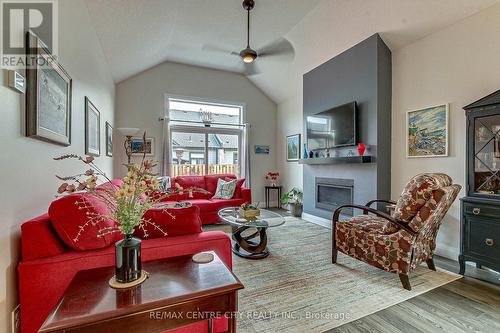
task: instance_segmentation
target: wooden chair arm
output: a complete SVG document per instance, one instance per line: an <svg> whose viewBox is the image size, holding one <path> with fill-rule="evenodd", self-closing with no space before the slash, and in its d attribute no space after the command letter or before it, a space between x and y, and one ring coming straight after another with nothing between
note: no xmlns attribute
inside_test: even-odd
<svg viewBox="0 0 500 333"><path fill-rule="evenodd" d="M394 201L390 200L378 199L374 199L376 200L372 200L365 204L367 205L364 206L370 207L374 203L380 202L385 203L388 205L393 205L398 204Z"/></svg>
<svg viewBox="0 0 500 333"><path fill-rule="evenodd" d="M412 229L405 223L385 213L370 207L366 206L353 204L343 205L336 209L333 215L333 225L335 229L336 221L337 223L342 209L347 208L354 208L359 209L364 211L362 212L369 212L374 214L390 222L391 223L395 224L411 234L412 235L416 235L416 232Z"/></svg>

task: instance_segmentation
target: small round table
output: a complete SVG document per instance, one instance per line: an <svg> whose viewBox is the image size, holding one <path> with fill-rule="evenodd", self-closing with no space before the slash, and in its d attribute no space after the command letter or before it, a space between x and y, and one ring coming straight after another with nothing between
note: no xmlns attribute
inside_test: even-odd
<svg viewBox="0 0 500 333"><path fill-rule="evenodd" d="M260 216L253 218L245 218L239 215L239 207L230 207L219 210L218 214L221 219L232 226L232 237L235 242L232 248L233 253L241 257L252 259L261 259L266 257L270 254L267 245L267 236L266 232L267 228L280 226L285 223L284 217L277 213L268 210L260 209ZM249 229L254 229L247 233L243 233Z"/></svg>

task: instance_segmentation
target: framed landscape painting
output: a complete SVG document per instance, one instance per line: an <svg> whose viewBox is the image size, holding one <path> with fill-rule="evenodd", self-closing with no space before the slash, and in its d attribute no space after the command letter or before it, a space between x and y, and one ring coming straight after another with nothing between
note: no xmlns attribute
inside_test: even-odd
<svg viewBox="0 0 500 333"><path fill-rule="evenodd" d="M300 155L301 135L299 134L295 134L297 135L293 135L287 136L286 140L287 146L287 161L297 161L300 159Z"/></svg>
<svg viewBox="0 0 500 333"><path fill-rule="evenodd" d="M85 97L85 154L93 156L100 156L100 113L98 110L88 98L89 97Z"/></svg>
<svg viewBox="0 0 500 333"><path fill-rule="evenodd" d="M136 155L134 156L146 154L146 156L154 156L154 138L150 137L151 138L146 138L145 142L144 142L142 137L133 137L130 144L131 146L131 151L132 155Z"/></svg>
<svg viewBox="0 0 500 333"><path fill-rule="evenodd" d="M106 121L105 128L106 148L106 156L112 157L113 155L113 127L107 122Z"/></svg>
<svg viewBox="0 0 500 333"><path fill-rule="evenodd" d="M43 42L35 35L28 31L26 35L27 55L26 84L26 136L66 146L70 146L71 142L71 110L72 88L72 79L58 62L52 56L50 52Z"/></svg>
<svg viewBox="0 0 500 333"><path fill-rule="evenodd" d="M269 154L270 152L270 146L268 145L255 145L254 148L255 154Z"/></svg>
<svg viewBox="0 0 500 333"><path fill-rule="evenodd" d="M448 156L448 107L448 103L440 105L407 112L406 123L406 132L407 158L432 157L441 157Z"/></svg>

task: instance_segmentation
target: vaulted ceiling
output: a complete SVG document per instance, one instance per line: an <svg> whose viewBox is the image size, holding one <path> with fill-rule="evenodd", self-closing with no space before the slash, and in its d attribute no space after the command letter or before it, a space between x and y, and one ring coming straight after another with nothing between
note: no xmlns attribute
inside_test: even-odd
<svg viewBox="0 0 500 333"><path fill-rule="evenodd" d="M379 32L392 50L397 49L456 22L500 1L496 0L256 0L256 7L251 13L251 44L255 49L283 36L291 42L295 50L295 58L256 59L261 73L248 77L276 102L284 101L296 92L293 81L298 81L303 73L313 68L374 33ZM115 81L119 82L165 61L171 61L242 73L243 67L239 59L227 53L211 51L210 46L239 52L245 46L246 14L239 0L85 0Z"/></svg>

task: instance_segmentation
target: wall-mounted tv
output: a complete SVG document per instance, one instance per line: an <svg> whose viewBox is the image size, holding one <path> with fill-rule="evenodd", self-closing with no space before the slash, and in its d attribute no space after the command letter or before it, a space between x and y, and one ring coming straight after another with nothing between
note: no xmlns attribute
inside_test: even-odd
<svg viewBox="0 0 500 333"><path fill-rule="evenodd" d="M356 102L351 102L313 115L306 118L307 126L307 142L308 150L315 150L358 145L357 144L358 137L357 132L357 107Z"/></svg>

